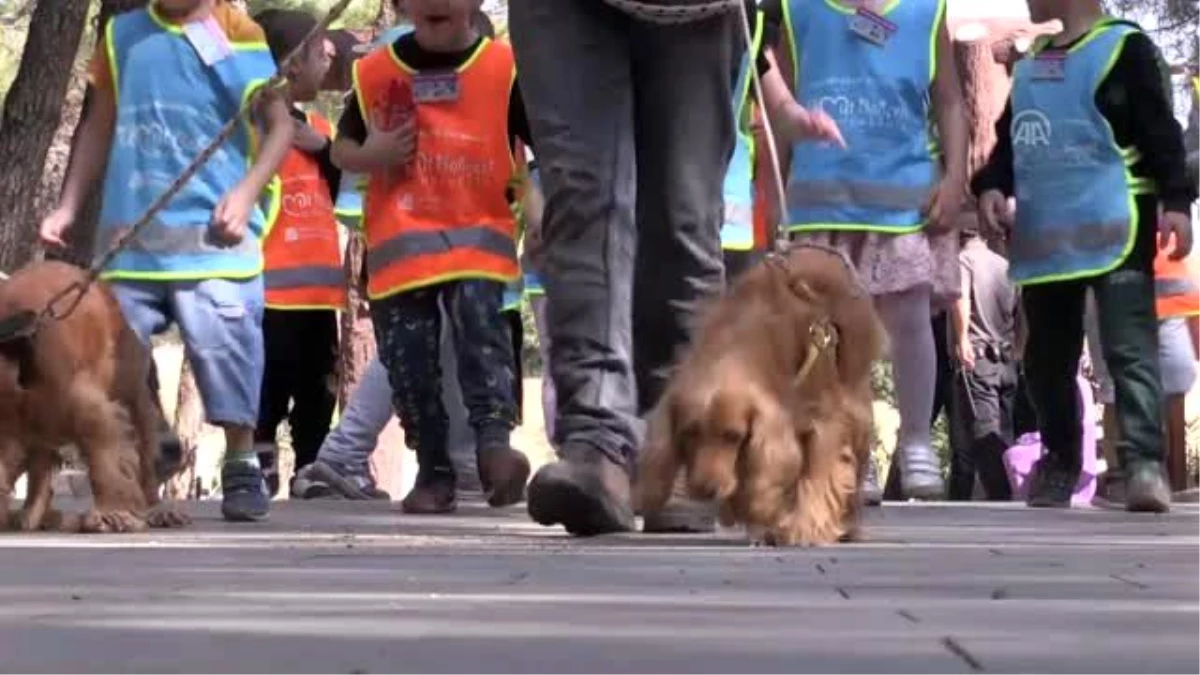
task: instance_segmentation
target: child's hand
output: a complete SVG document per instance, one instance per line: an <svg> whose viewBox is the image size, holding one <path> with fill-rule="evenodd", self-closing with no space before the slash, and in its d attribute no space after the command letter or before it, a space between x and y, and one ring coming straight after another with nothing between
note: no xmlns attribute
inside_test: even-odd
<svg viewBox="0 0 1200 675"><path fill-rule="evenodd" d="M239 245L246 236L248 222L256 201L256 196L240 185L225 195L214 210L210 224L210 231L218 244L228 247Z"/></svg>
<svg viewBox="0 0 1200 675"><path fill-rule="evenodd" d="M63 236L73 225L75 214L66 208L59 207L46 216L39 227L39 237L42 245L62 248L66 246Z"/></svg>
<svg viewBox="0 0 1200 675"><path fill-rule="evenodd" d="M383 131L373 127L370 131L367 138L362 147L371 159L372 163L379 166L396 167L407 167L416 156L417 138L416 123L415 116L410 116L393 130Z"/></svg>
<svg viewBox="0 0 1200 675"><path fill-rule="evenodd" d="M1159 239L1159 247L1163 249L1170 245L1170 240L1174 237L1174 246L1168 256L1170 260L1176 261L1184 259L1190 252L1192 247L1192 224L1189 214L1172 211L1166 211L1161 214L1158 221Z"/></svg>
<svg viewBox="0 0 1200 675"><path fill-rule="evenodd" d="M1000 190L988 190L981 195L978 200L978 213L979 219L986 229L985 234L989 236L1000 236L1005 234L1008 217L1008 206L1007 199Z"/></svg>
<svg viewBox="0 0 1200 675"><path fill-rule="evenodd" d="M835 120L821 109L807 109L799 105L791 106L785 122L788 135L795 140L803 139L834 143L841 148L845 149L847 145Z"/></svg>
<svg viewBox="0 0 1200 675"><path fill-rule="evenodd" d="M295 131L293 139L293 146L307 153L312 154L316 153L324 149L329 142L329 139L315 130L306 123L296 120L295 123Z"/></svg>
<svg viewBox="0 0 1200 675"><path fill-rule="evenodd" d="M952 229L965 195L964 181L960 178L946 174L933 190L930 195L924 211L927 219L926 231L930 234L940 234L948 232Z"/></svg>
<svg viewBox="0 0 1200 675"><path fill-rule="evenodd" d="M967 337L964 336L957 344L955 353L957 361L963 370L968 372L973 371L975 364L975 353L974 348Z"/></svg>

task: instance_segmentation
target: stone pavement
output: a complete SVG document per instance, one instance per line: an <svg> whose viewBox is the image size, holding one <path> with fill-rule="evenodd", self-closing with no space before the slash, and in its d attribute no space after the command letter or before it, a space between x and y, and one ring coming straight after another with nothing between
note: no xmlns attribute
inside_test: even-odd
<svg viewBox="0 0 1200 675"><path fill-rule="evenodd" d="M1015 505L901 505L872 510L866 543L809 550L750 548L732 531L708 537L617 536L578 541L528 522L520 508L497 512L469 505L452 517L404 517L385 504L280 502L268 524L233 526L220 522L215 502L192 504L198 522L190 529L125 536L0 535L0 671L11 672L766 672L1200 672L1198 510L1188 504L1161 518L1093 510L1034 512Z"/></svg>

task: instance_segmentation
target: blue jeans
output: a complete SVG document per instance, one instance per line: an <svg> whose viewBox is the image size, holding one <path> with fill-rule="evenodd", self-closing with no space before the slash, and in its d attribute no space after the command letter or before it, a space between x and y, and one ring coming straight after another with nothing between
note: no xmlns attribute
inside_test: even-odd
<svg viewBox="0 0 1200 675"><path fill-rule="evenodd" d="M258 276L246 280L213 279L178 281L148 281L112 280L110 285L126 319L143 343L148 345L151 336L166 331L173 322L178 326L205 410L206 421L212 425L252 428L256 427L265 360L262 327L264 304L262 277Z"/></svg>

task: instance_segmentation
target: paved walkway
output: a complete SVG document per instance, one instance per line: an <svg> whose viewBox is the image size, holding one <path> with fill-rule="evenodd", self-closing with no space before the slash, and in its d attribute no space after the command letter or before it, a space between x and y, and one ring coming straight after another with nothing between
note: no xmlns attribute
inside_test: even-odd
<svg viewBox="0 0 1200 675"><path fill-rule="evenodd" d="M131 536L92 537L0 535L0 671L13 672L623 672L1199 672L1200 592L1196 506L1182 506L1166 517L1139 517L1103 511L1035 512L1016 506L893 505L870 514L868 543L807 550L750 549L732 532L705 538L625 536L579 541L529 523L520 508L501 512L468 506L452 517L406 517L379 503L278 503L269 524L236 527L220 522L213 502L193 505L198 522L190 529Z"/></svg>

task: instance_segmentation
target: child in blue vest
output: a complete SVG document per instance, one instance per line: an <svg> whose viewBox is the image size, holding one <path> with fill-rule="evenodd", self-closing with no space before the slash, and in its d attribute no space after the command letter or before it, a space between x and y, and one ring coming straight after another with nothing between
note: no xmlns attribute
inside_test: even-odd
<svg viewBox="0 0 1200 675"><path fill-rule="evenodd" d="M856 268L866 289L871 293L889 336L900 425L896 443L903 494L910 498L936 498L944 492L940 462L931 445L929 415L933 407L937 367L936 348L930 320L936 303L958 296L957 237L949 234L967 185L967 132L959 80L945 23L945 0L767 0L763 6L769 20L781 23L785 40L776 53L792 63L794 100L776 69L764 78L768 103L783 135L794 137L813 122L801 106L830 115L844 136L848 148L814 144L793 152L784 221L793 238L831 246L843 252ZM868 502L881 497L872 470L863 489Z"/></svg>
<svg viewBox="0 0 1200 675"><path fill-rule="evenodd" d="M260 520L268 514L269 501L253 443L264 363L262 329L263 299L261 239L270 221L259 202L292 142L293 124L283 98L268 94L247 122L147 227L117 255L103 272L133 329L146 341L173 323L179 327L209 422L225 429L226 453L222 470L223 516L232 521ZM251 91L275 74L275 64L259 26L232 5L214 0L160 0L110 20L89 72L94 97L57 207L41 224L40 237L47 245L59 245L106 163L97 243L98 253L108 250L234 116Z"/></svg>
<svg viewBox="0 0 1200 675"><path fill-rule="evenodd" d="M1079 408L1074 385L1082 348L1085 298L1089 287L1095 295L1105 363L1115 385L1119 461L1124 469L1127 510L1161 512L1169 509L1170 493L1163 474L1164 445L1153 267L1157 232L1174 257L1183 258L1191 247L1190 203L1196 198L1196 185L1187 179L1181 131L1172 113L1165 66L1154 44L1135 24L1106 16L1097 0L1029 0L1033 21L1061 20L1063 32L1034 44L1033 54L1017 64L1009 104L996 126L998 141L990 159L974 181L982 221L996 229L1009 195L1017 198L1009 248L1011 276L1021 285L1028 333L1024 356L1029 389L1046 452L1036 467L1026 503L1038 507L1068 507L1081 470Z"/></svg>

